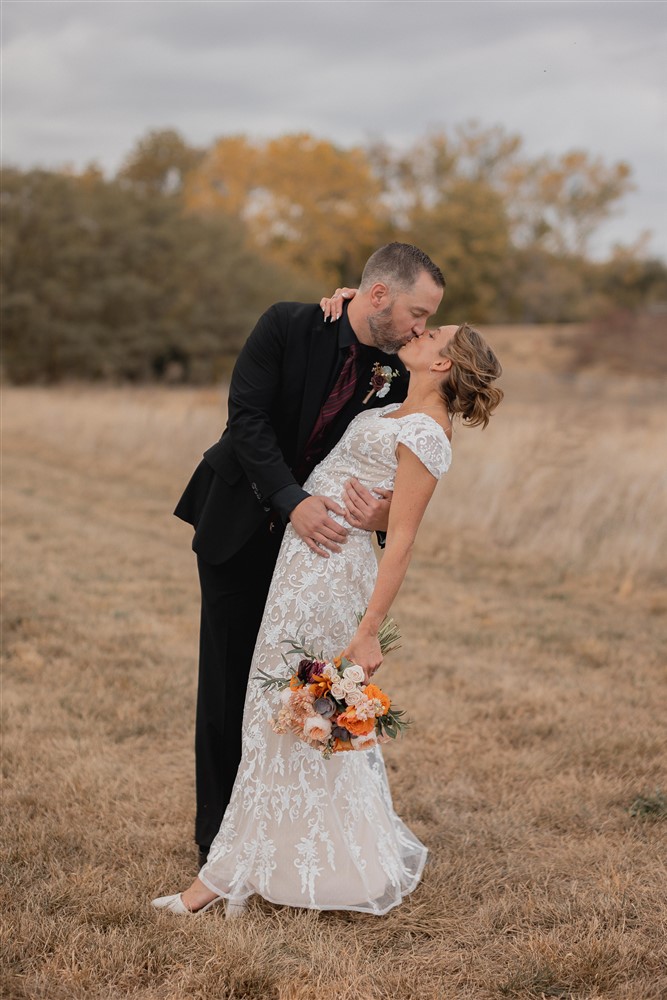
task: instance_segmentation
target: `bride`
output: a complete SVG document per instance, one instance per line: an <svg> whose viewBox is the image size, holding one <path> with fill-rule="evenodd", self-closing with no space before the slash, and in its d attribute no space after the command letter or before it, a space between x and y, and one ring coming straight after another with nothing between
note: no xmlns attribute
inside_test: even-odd
<svg viewBox="0 0 667 1000"><path fill-rule="evenodd" d="M376 631L393 603L406 573L417 529L439 478L447 471L451 460L451 420L458 414L465 424L485 426L504 393L492 384L502 372L497 358L478 332L466 324L427 330L401 348L398 355L411 374L406 401L362 412L352 421L341 440L311 474L304 487L313 494L329 496L344 506L344 485L352 475L368 488L393 489L386 546L378 568L370 533L352 526L342 551L322 560L288 525L274 573L253 658L244 709L242 758L232 796L207 861L194 882L182 893L153 900L153 907L187 915L204 911L225 898L228 916L240 914L252 893L278 904L317 909L354 910L382 916L418 885L428 851L394 812L380 748L337 754L328 759L290 733L277 736L270 721L277 714L279 695L258 684L259 672L283 674L283 640L297 636L305 646L331 657L339 653L363 667L367 682L383 661ZM358 626L356 613L367 609Z"/></svg>

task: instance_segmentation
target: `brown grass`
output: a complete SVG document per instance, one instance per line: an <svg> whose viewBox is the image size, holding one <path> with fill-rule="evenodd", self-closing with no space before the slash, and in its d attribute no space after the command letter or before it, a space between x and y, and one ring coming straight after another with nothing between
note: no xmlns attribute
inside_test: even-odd
<svg viewBox="0 0 667 1000"><path fill-rule="evenodd" d="M57 1000L309 1000L327 995L340 1000L477 1000L557 997L578 1000L657 1000L667 992L665 821L664 639L667 590L664 577L665 485L659 404L665 388L657 382L551 374L524 349L524 361L507 364L506 401L487 432L457 431L454 466L435 494L396 613L406 644L384 667L387 686L416 722L406 739L386 751L397 809L431 849L421 888L387 917L299 912L255 901L245 919L228 923L215 911L191 922L152 913L150 897L182 887L197 870L191 841L197 588L188 530L169 513L197 457L224 423L224 400L218 391L71 388L5 390L4 798L3 997Z"/></svg>

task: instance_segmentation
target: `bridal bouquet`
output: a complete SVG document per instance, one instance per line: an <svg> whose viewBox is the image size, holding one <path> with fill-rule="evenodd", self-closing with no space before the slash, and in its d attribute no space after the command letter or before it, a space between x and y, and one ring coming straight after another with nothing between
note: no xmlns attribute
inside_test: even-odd
<svg viewBox="0 0 667 1000"><path fill-rule="evenodd" d="M410 723L403 718L404 712L393 707L390 698L376 685L365 682L364 669L340 655L329 661L312 653L298 640L284 640L291 648L287 655L300 655L297 671L288 676L276 677L261 671L258 679L266 689L280 689L281 708L273 724L274 731L281 734L290 732L309 745L320 750L326 759L335 753L352 750L365 750L396 737ZM385 618L377 634L383 655L396 648L400 633L393 619ZM289 667L287 657L283 655L284 662Z"/></svg>

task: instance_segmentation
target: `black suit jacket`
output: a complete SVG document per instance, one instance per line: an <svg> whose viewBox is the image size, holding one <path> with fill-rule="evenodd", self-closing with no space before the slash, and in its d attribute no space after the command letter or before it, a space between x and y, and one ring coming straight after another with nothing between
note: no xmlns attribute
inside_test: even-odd
<svg viewBox="0 0 667 1000"><path fill-rule="evenodd" d="M195 526L193 549L207 561L215 565L229 560L271 515L271 495L285 486L297 484L296 469L327 393L339 361L338 324L324 323L321 309L315 305L283 302L271 306L258 322L239 355L232 375L228 405L228 422L220 440L204 453L204 460L196 470L174 513ZM327 431L325 454L334 446L353 417L363 409L405 399L409 377L400 360L371 348L363 350L355 394ZM389 395L380 400L375 393L367 405L362 402L369 390L372 366L377 361L400 371L401 375L393 380Z"/></svg>

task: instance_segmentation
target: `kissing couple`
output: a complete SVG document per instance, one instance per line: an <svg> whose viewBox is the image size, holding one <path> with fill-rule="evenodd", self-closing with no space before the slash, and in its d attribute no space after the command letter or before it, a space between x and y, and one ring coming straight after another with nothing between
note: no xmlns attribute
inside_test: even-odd
<svg viewBox="0 0 667 1000"><path fill-rule="evenodd" d="M417 530L438 481L451 465L452 419L483 428L504 394L494 383L501 373L499 361L478 332L466 324L426 328L442 299L445 283L442 272L424 252L409 244L390 243L371 254L357 290L344 290L317 305L281 302L270 307L259 320L240 353L231 378L227 425L219 441L206 451L175 510L176 515L192 525L201 587L200 659L195 743L197 794L195 838L200 850L200 874L184 892L152 900L155 908L185 915L200 914L224 899L228 917L241 914L254 893L276 904L325 910L354 910L382 916L419 884L428 851L394 811L380 746L333 754L329 759L292 733L276 734L271 723L280 710L280 694L257 683L264 675L281 673L285 639L298 637L306 648L341 655L361 668L367 683L383 663L378 631L404 580ZM374 531L383 550L378 566L372 542Z"/></svg>

